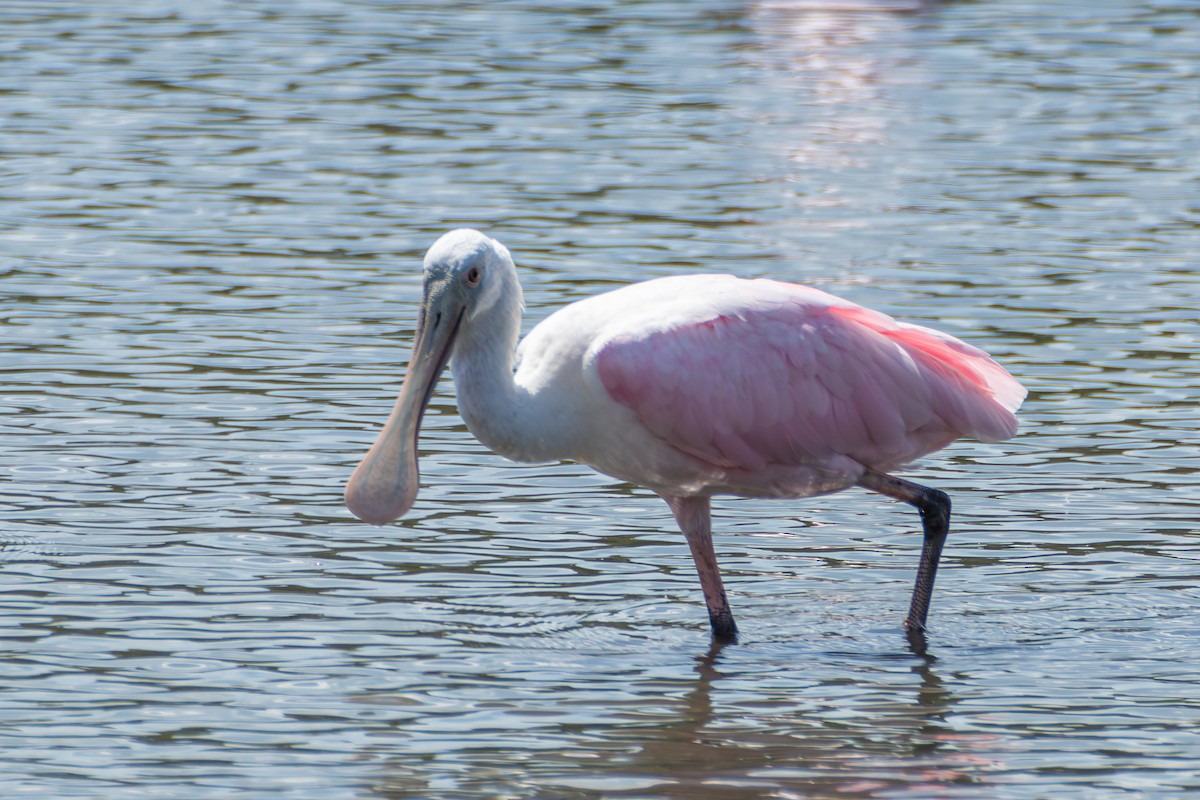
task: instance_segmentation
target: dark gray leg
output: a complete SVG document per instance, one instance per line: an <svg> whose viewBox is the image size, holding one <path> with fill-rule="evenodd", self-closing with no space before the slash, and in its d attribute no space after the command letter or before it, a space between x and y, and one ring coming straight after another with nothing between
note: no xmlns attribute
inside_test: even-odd
<svg viewBox="0 0 1200 800"><path fill-rule="evenodd" d="M680 497L661 495L670 507L680 528L687 539L696 565L709 614L712 633L715 639L730 640L736 638L737 630L720 575L712 542L709 497Z"/></svg>
<svg viewBox="0 0 1200 800"><path fill-rule="evenodd" d="M929 488L882 473L869 470L857 481L860 486L910 504L917 508L921 515L924 533L924 543L911 601L910 609L904 624L909 631L924 631L938 565L943 546L948 533L951 504L949 497L942 491Z"/></svg>

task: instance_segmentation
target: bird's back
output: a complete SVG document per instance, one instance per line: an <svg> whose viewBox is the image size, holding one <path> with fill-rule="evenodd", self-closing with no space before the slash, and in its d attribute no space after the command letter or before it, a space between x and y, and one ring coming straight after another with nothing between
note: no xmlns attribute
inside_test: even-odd
<svg viewBox="0 0 1200 800"><path fill-rule="evenodd" d="M576 304L591 328L584 368L593 370L611 399L633 411L652 434L711 465L746 472L762 471L772 465L823 465L844 470L847 459L878 470L901 465L964 435L991 442L1013 436L1017 423L1013 414L1026 394L1022 386L984 352L941 332L905 323L809 287L766 280L744 280L725 275L666 278L629 287Z"/></svg>

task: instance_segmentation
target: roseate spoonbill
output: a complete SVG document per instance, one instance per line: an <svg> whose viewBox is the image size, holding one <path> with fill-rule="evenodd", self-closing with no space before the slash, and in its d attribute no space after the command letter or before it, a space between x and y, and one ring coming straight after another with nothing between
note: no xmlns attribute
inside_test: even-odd
<svg viewBox="0 0 1200 800"><path fill-rule="evenodd" d="M713 551L709 498L716 493L788 499L830 493L857 485L916 506L923 521L923 547L905 628L923 631L940 555L948 530L950 502L946 494L887 474L963 436L995 442L1014 436L1025 389L984 352L939 331L902 322L813 288L770 280L711 275L667 277L634 284L567 305L538 324L517 347L523 302L516 267L506 247L475 230L461 229L444 234L424 258L424 295L407 375L387 423L345 487L345 502L357 517L377 525L393 521L410 510L418 489L417 434L425 407L445 366L452 361L460 412L471 432L487 447L515 461L574 460L657 493L666 501L692 550L715 638L731 639L737 632Z"/></svg>

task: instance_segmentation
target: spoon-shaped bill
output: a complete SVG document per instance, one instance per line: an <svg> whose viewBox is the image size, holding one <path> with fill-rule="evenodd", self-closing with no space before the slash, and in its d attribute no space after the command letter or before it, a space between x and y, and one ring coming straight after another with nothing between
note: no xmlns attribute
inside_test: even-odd
<svg viewBox="0 0 1200 800"><path fill-rule="evenodd" d="M381 525L403 516L413 505L418 491L419 475L417 456L417 437L425 408L448 361L462 317L462 308L452 313L427 313L422 316L405 380L392 412L374 444L355 470L347 484L344 495L347 506L354 515L369 523Z"/></svg>

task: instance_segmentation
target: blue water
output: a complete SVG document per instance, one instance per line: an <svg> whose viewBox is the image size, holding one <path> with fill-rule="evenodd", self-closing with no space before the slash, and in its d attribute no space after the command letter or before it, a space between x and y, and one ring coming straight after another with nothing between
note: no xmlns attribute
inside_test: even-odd
<svg viewBox="0 0 1200 800"><path fill-rule="evenodd" d="M0 794L7 798L296 798L1159 798L1200 790L1200 584L1196 242L1200 225L1200 15L1190 2L529 3L143 2L6 4L0 11L0 319L0 474L0 604L7 655L0 664ZM659 499L571 464L516 466L486 452L463 427L447 379L425 420L422 496L401 524L377 529L351 519L340 487L382 423L400 384L419 299L419 258L443 230L478 226L509 245L522 271L530 324L565 302L629 281L686 272L732 272L802 281L986 347L1030 387L1019 438L1002 444L958 443L908 474L953 496L956 514L933 606L928 653L913 653L900 630L921 540L912 510L858 490L796 503L723 499L715 504L716 545L743 639L714 650L688 549Z"/></svg>

